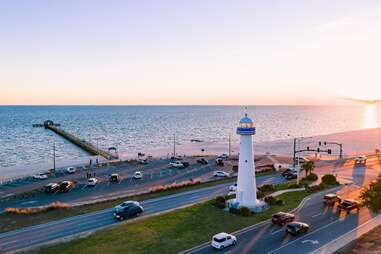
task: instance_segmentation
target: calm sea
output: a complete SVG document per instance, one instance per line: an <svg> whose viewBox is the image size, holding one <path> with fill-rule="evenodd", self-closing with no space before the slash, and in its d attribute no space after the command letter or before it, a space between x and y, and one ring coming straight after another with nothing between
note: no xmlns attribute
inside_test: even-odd
<svg viewBox="0 0 381 254"><path fill-rule="evenodd" d="M191 139L198 139L209 142L226 142L230 132L232 136L232 141L236 142L238 138L234 132L239 120L243 115L245 111L242 107L234 106L0 106L0 170L6 167L44 162L50 160L53 143L56 143L58 160L73 159L89 155L48 130L41 128L33 128L31 124L40 123L49 119L61 124L62 128L105 149L112 146L118 147L119 151L128 154L135 154L139 151L148 151L154 148L160 148L171 147L174 132L179 145L187 145ZM337 106L252 106L247 108L248 115L254 119L257 129L256 141L268 141L288 138L288 135L295 136L307 136L325 134L365 128L380 127L380 107L372 106L359 106L353 107Z"/></svg>

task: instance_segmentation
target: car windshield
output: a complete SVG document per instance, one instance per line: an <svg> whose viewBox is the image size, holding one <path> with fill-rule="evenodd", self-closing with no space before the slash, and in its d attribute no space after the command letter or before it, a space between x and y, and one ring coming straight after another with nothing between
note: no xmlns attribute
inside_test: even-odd
<svg viewBox="0 0 381 254"><path fill-rule="evenodd" d="M296 229L298 227L297 224L289 224L288 223L287 228L292 229Z"/></svg>
<svg viewBox="0 0 381 254"><path fill-rule="evenodd" d="M220 238L214 237L214 239L212 239L216 242L219 242L220 243L225 241L227 239L225 238Z"/></svg>

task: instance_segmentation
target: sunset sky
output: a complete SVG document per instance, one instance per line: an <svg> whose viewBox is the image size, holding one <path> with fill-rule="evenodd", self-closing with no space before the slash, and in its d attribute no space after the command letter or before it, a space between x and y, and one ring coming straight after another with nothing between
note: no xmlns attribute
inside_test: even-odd
<svg viewBox="0 0 381 254"><path fill-rule="evenodd" d="M336 0L284 1L171 0L119 0L74 0L70 1L4 0L0 2L0 104L226 104L250 105L263 104L339 104L345 102L339 97L353 97L361 99L381 99L381 1Z"/></svg>

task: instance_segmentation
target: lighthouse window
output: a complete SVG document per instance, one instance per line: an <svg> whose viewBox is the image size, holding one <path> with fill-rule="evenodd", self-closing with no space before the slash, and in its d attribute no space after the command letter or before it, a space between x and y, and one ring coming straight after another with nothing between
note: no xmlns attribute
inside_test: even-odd
<svg viewBox="0 0 381 254"><path fill-rule="evenodd" d="M240 127L243 128L252 128L253 127L253 123L240 123Z"/></svg>
<svg viewBox="0 0 381 254"><path fill-rule="evenodd" d="M245 163L247 163L247 160L245 160Z"/></svg>

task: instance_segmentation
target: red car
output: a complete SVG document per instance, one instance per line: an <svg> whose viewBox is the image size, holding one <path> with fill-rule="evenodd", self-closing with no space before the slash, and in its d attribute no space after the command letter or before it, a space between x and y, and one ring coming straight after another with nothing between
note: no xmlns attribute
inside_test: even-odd
<svg viewBox="0 0 381 254"><path fill-rule="evenodd" d="M272 221L274 224L283 225L291 222L294 221L295 217L295 215L293 214L282 212L278 212L272 216Z"/></svg>

